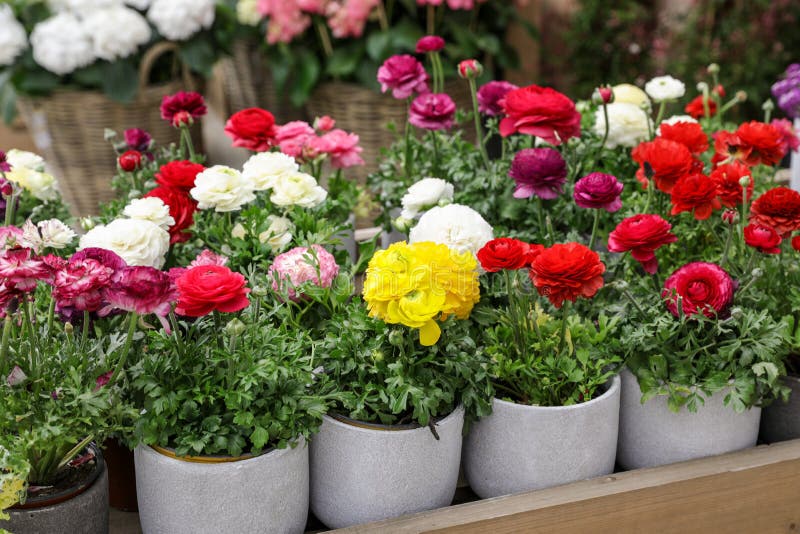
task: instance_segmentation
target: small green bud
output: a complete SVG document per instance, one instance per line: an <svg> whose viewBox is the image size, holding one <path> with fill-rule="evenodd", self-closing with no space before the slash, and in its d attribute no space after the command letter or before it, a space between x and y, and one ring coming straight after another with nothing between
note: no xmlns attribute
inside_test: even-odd
<svg viewBox="0 0 800 534"><path fill-rule="evenodd" d="M751 276L755 279L761 278L763 276L764 272L761 268L754 268L751 272Z"/></svg>
<svg viewBox="0 0 800 534"><path fill-rule="evenodd" d="M414 221L410 219L403 217L399 217L392 221L393 227L402 233L408 233L413 226L414 225Z"/></svg>
<svg viewBox="0 0 800 534"><path fill-rule="evenodd" d="M696 87L698 92L705 94L709 92L709 85L705 82L699 82Z"/></svg>
<svg viewBox="0 0 800 534"><path fill-rule="evenodd" d="M390 344L395 347L401 347L404 343L404 333L400 330L395 329L390 332L388 338Z"/></svg>
<svg viewBox="0 0 800 534"><path fill-rule="evenodd" d="M92 217L84 217L80 219L80 225L83 230L88 231L92 229L96 226L96 224Z"/></svg>
<svg viewBox="0 0 800 534"><path fill-rule="evenodd" d="M71 322L66 322L64 325L64 330L67 335L72 335L74 331L74 328Z"/></svg>
<svg viewBox="0 0 800 534"><path fill-rule="evenodd" d="M380 350L375 350L371 351L371 356L373 360L377 362L385 360L384 359L384 353Z"/></svg>
<svg viewBox="0 0 800 534"><path fill-rule="evenodd" d="M744 91L740 90L735 93L735 96L738 102L745 102L747 99L747 93Z"/></svg>
<svg viewBox="0 0 800 534"><path fill-rule="evenodd" d="M730 314L732 318L736 320L740 320L743 317L744 313L741 307L735 307L731 309Z"/></svg>
<svg viewBox="0 0 800 534"><path fill-rule="evenodd" d="M743 176L739 179L739 183L741 187L747 187L750 183L750 177L748 176Z"/></svg>
<svg viewBox="0 0 800 534"><path fill-rule="evenodd" d="M244 333L246 329L246 325L242 321L237 318L233 318L235 319L230 320L225 327L226 334L237 337Z"/></svg>
<svg viewBox="0 0 800 534"><path fill-rule="evenodd" d="M710 63L707 68L707 72L712 75L717 74L720 72L720 66L716 63Z"/></svg>
<svg viewBox="0 0 800 534"><path fill-rule="evenodd" d="M762 110L765 111L771 111L775 109L775 105L771 99L767 99L762 105Z"/></svg>
<svg viewBox="0 0 800 534"><path fill-rule="evenodd" d="M256 297L262 297L267 295L268 293L268 288L264 286L260 285L255 285L251 290L251 294Z"/></svg>

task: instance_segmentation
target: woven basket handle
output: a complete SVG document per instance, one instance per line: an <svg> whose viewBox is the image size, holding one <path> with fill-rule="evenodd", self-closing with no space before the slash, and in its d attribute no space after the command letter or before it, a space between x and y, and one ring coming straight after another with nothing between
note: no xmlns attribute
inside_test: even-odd
<svg viewBox="0 0 800 534"><path fill-rule="evenodd" d="M143 55L139 70L139 92L148 86L152 69L159 58L166 53L173 53L177 60L179 48L178 45L172 42L165 41L156 44L149 48ZM186 90L194 90L195 86L193 78L187 66L181 61L181 73Z"/></svg>

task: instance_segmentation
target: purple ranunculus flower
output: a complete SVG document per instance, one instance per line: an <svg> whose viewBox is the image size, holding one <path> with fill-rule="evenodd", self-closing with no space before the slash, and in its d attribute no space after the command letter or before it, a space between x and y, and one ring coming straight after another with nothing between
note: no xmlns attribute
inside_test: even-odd
<svg viewBox="0 0 800 534"><path fill-rule="evenodd" d="M89 247L80 250L74 253L69 260L71 262L78 262L87 259L96 260L105 267L111 268L114 273L127 267L127 262L113 251L101 248Z"/></svg>
<svg viewBox="0 0 800 534"><path fill-rule="evenodd" d="M416 127L428 130L435 130L448 129L453 125L456 109L456 105L449 95L442 93L430 93L421 95L414 99L410 107L409 114L409 122Z"/></svg>
<svg viewBox="0 0 800 534"><path fill-rule="evenodd" d="M782 79L773 84L771 89L772 95L776 98L778 106L789 116L793 118L800 117L800 63L790 64L786 71Z"/></svg>
<svg viewBox="0 0 800 534"><path fill-rule="evenodd" d="M124 131L125 142L129 148L143 153L150 150L152 141L152 136L145 130L138 128L132 128Z"/></svg>
<svg viewBox="0 0 800 534"><path fill-rule="evenodd" d="M11 170L11 166L7 161L7 157L5 152L1 151L0 152L0 172L10 172Z"/></svg>
<svg viewBox="0 0 800 534"><path fill-rule="evenodd" d="M498 116L503 114L503 109L499 102L505 97L507 93L519 87L507 81L490 81L479 88L477 92L477 99L480 112L488 116Z"/></svg>
<svg viewBox="0 0 800 534"><path fill-rule="evenodd" d="M516 189L513 195L516 198L529 198L535 195L543 199L553 199L562 193L567 173L567 164L559 152L552 148L531 148L521 150L515 155L508 175L516 181Z"/></svg>
<svg viewBox="0 0 800 534"><path fill-rule="evenodd" d="M397 99L405 99L411 97L414 93L423 94L428 92L428 76L423 65L417 59L410 55L396 55L387 59L378 70L377 79L381 86L382 93L391 89L393 97Z"/></svg>
<svg viewBox="0 0 800 534"><path fill-rule="evenodd" d="M416 45L415 52L419 54L439 51L444 48L445 42L443 38L435 35L426 35L419 39Z"/></svg>
<svg viewBox="0 0 800 534"><path fill-rule="evenodd" d="M592 209L604 209L609 212L616 212L621 208L622 204L620 196L624 186L615 176L608 174L597 172L593 172L577 181L574 188L574 198L577 205L583 208Z"/></svg>

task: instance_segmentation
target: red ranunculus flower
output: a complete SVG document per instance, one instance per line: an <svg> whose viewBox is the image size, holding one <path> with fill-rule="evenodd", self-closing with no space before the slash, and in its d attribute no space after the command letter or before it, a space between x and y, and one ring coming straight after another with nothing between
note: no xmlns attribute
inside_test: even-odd
<svg viewBox="0 0 800 534"><path fill-rule="evenodd" d="M703 103L703 96L699 95L687 104L684 109L686 113L696 119L699 119L705 117L705 109ZM709 116L713 116L716 114L717 108L716 102L710 97L708 102L709 112Z"/></svg>
<svg viewBox="0 0 800 534"><path fill-rule="evenodd" d="M640 143L632 152L632 158L641 166L636 173L636 177L645 188L649 185L648 171L652 171L652 177L657 188L666 193L671 193L675 183L682 177L690 173L694 167L694 160L688 148L681 143L661 138L657 138L652 141Z"/></svg>
<svg viewBox="0 0 800 534"><path fill-rule="evenodd" d="M693 262L680 267L666 280L662 297L666 299L667 308L674 316L679 317L678 305L679 299L682 305L682 310L685 315L703 314L710 318L724 313L732 302L735 288L735 283L728 273L717 264L702 262Z"/></svg>
<svg viewBox="0 0 800 534"><path fill-rule="evenodd" d="M529 255L531 247L537 247L544 248L540 245L532 245L516 239L510 238L497 238L486 243L477 253L477 257L483 269L488 272L496 272L502 270L514 270L528 266L531 259Z"/></svg>
<svg viewBox="0 0 800 534"><path fill-rule="evenodd" d="M696 155L705 152L709 146L709 140L699 123L681 121L673 124L668 124L662 123L660 126L660 137L664 139L675 141L680 143L687 147L691 153Z"/></svg>
<svg viewBox="0 0 800 534"><path fill-rule="evenodd" d="M186 160L173 161L163 165L155 176L157 183L162 186L173 187L181 189L187 192L193 188L196 176L206 168L203 165Z"/></svg>
<svg viewBox="0 0 800 534"><path fill-rule="evenodd" d="M118 158L118 162L119 166L123 171L130 172L135 171L141 164L142 155L139 151L135 150L129 150L121 154Z"/></svg>
<svg viewBox="0 0 800 534"><path fill-rule="evenodd" d="M248 294L250 290L246 286L246 279L240 274L232 271L227 267L216 265L203 265L188 269L177 279L176 284L179 294L176 313L184 316L197 317L204 316L214 311L230 313L242 310L249 305Z"/></svg>
<svg viewBox="0 0 800 534"><path fill-rule="evenodd" d="M786 237L794 231L800 229L800 193L786 187L777 187L766 191L752 203L749 221L773 228L782 238Z"/></svg>
<svg viewBox="0 0 800 534"><path fill-rule="evenodd" d="M573 242L565 244L556 244L541 251L535 258L532 263L529 275L540 295L546 296L555 307L561 308L565 300L574 301L580 296L588 298L593 297L604 284L602 275L605 271L605 266L600 260L598 254L582 244Z"/></svg>
<svg viewBox="0 0 800 534"><path fill-rule="evenodd" d="M658 215L646 214L639 214L622 220L609 235L608 244L608 251L620 253L630 251L633 258L639 262L647 273L654 274L658 271L658 261L654 253L661 246L678 241L678 237L671 233L671 224Z"/></svg>
<svg viewBox="0 0 800 534"><path fill-rule="evenodd" d="M705 175L698 173L683 176L676 183L671 193L672 210L671 214L676 215L682 212L692 212L696 220L705 220L710 217L714 209L721 209L721 204L717 196L717 189L715 183Z"/></svg>
<svg viewBox="0 0 800 534"><path fill-rule="evenodd" d="M576 109L573 101L563 94L551 88L533 85L509 91L500 103L506 116L499 124L500 134L504 137L517 133L538 136L548 143L558 145L567 141L570 137L580 137L580 129L581 115Z"/></svg>
<svg viewBox="0 0 800 534"><path fill-rule="evenodd" d="M171 244L186 242L191 238L192 233L184 231L193 225L193 215L197 208L197 202L184 190L175 187L159 186L144 195L144 197L153 197L161 199L168 207L170 216L174 219L175 223L169 228L170 240Z"/></svg>
<svg viewBox="0 0 800 534"><path fill-rule="evenodd" d="M791 240L791 245L794 250L800 252L800 235L795 235Z"/></svg>
<svg viewBox="0 0 800 534"><path fill-rule="evenodd" d="M759 251L765 254L779 254L781 251L780 246L782 239L773 228L755 223L750 223L744 229L744 240L747 245L755 248Z"/></svg>
<svg viewBox="0 0 800 534"><path fill-rule="evenodd" d="M782 142L782 135L774 126L761 122L752 121L741 124L734 133L723 131L718 133L715 139L715 150L720 157L736 159L750 166L762 164L770 166L776 165L785 155Z"/></svg>
<svg viewBox="0 0 800 534"><path fill-rule="evenodd" d="M170 122L173 126L177 127L186 123L191 124L193 120L204 116L207 112L207 108L203 98L198 92L187 92L181 91L173 95L164 95L160 109L162 118Z"/></svg>
<svg viewBox="0 0 800 534"><path fill-rule="evenodd" d="M243 148L257 152L262 152L266 151L275 144L275 136L277 132L273 114L266 110L254 107L241 110L230 117L225 125L224 131L233 141L233 146Z"/></svg>
<svg viewBox="0 0 800 534"><path fill-rule="evenodd" d="M710 178L715 185L717 190L717 194L722 204L727 207L733 208L737 208L742 205L744 188L740 185L740 179L745 176L750 178L747 188L747 200L749 201L752 197L754 185L750 168L740 162L736 161L730 164L722 165L715 168L710 174Z"/></svg>

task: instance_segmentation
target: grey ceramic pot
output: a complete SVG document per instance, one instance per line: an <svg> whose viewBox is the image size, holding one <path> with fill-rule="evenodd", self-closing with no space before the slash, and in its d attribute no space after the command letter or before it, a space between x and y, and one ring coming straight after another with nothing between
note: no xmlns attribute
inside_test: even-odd
<svg viewBox="0 0 800 534"><path fill-rule="evenodd" d="M770 443L800 438L800 378L793 376L786 376L782 378L783 384L791 389L791 395L787 404L778 399L762 410L760 437L764 441Z"/></svg>
<svg viewBox="0 0 800 534"><path fill-rule="evenodd" d="M620 377L614 376L603 394L591 401L571 406L559 407L528 406L493 398L493 413L475 423L465 439L463 460L466 477L472 489L481 499L545 488L611 473L614 468L617 444L620 398Z"/></svg>
<svg viewBox="0 0 800 534"><path fill-rule="evenodd" d="M200 534L303 533L307 521L308 507L308 448L303 440L296 447L276 450L252 458L222 463L199 463L169 457L147 446L139 446L134 451L137 482L137 492L141 527L144 534Z"/></svg>
<svg viewBox="0 0 800 534"><path fill-rule="evenodd" d="M0 528L16 534L68 533L73 534L109 534L108 476L105 464L100 455L100 472L91 486L76 496L55 504L46 504L40 507L24 509L9 509L10 521L0 521Z"/></svg>
<svg viewBox="0 0 800 534"><path fill-rule="evenodd" d="M723 390L705 399L705 403L699 407L695 413L683 408L677 414L668 409L666 396L655 396L642 405L641 398L642 394L636 377L625 368L621 374L622 390L617 461L623 468L632 469L669 464L698 458L722 454L755 446L758 437L761 409L755 407L738 414L723 402L728 390Z"/></svg>
<svg viewBox="0 0 800 534"><path fill-rule="evenodd" d="M429 427L395 430L390 427L362 427L325 416L320 431L310 443L311 475L311 509L318 519L330 528L338 528L451 505L457 485L460 464L464 415L464 407L458 407L453 413L436 423L435 427L440 439L436 440Z"/></svg>

